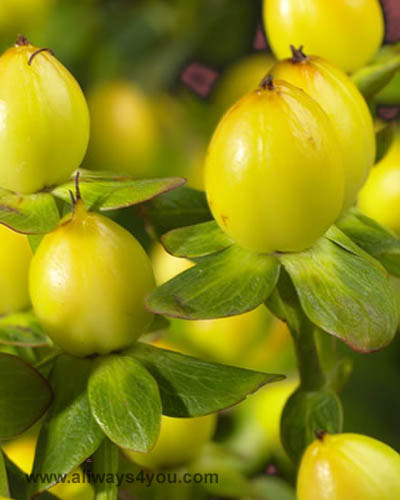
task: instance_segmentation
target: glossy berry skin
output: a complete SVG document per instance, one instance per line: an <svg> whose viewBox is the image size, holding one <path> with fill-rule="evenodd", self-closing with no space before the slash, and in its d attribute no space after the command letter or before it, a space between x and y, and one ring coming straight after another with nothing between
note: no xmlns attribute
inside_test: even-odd
<svg viewBox="0 0 400 500"><path fill-rule="evenodd" d="M358 207L367 215L383 225L391 229L400 236L400 128L397 127L395 137L386 155L377 164L372 170L366 183L359 194L358 201Z"/></svg>
<svg viewBox="0 0 400 500"><path fill-rule="evenodd" d="M154 153L158 139L158 131L151 105L147 98L135 85L125 81L113 81L97 87L89 94L88 100L91 117L91 134L88 153L89 167L98 170L109 170L140 177L151 175L150 169L150 158Z"/></svg>
<svg viewBox="0 0 400 500"><path fill-rule="evenodd" d="M297 46L303 45L306 52L312 54L320 56L335 64L347 72L354 72L368 63L376 53L383 40L384 32L384 21L382 9L378 0L264 0L264 22L268 39L274 53L279 60L290 56L290 44Z"/></svg>
<svg viewBox="0 0 400 500"><path fill-rule="evenodd" d="M262 253L300 251L310 247L329 227L341 212L343 201L344 177L341 155L336 136L328 117L317 103L301 90L286 82L275 80L272 85L259 88L241 99L224 115L217 128L210 143L205 165L205 184L208 201L213 214L220 227L241 246L255 252Z"/></svg>
<svg viewBox="0 0 400 500"><path fill-rule="evenodd" d="M0 225L0 315L7 314L28 308L30 303L28 288L28 277L29 269L32 253L27 236L15 232L4 225Z"/></svg>
<svg viewBox="0 0 400 500"><path fill-rule="evenodd" d="M80 164L85 154L89 136L89 116L86 101L77 82L64 66L47 50L32 56L39 49L27 43L10 48L0 57L0 156L2 160L0 164L0 187L26 194L33 193L46 187L64 182Z"/></svg>
<svg viewBox="0 0 400 500"><path fill-rule="evenodd" d="M190 463L196 459L200 454L205 444L211 439L215 429L216 423L216 414L211 414L206 416L191 418L175 418L162 416L160 435L156 444L150 452L142 453L125 450L124 451L128 457L140 466L151 469L170 469L179 467Z"/></svg>
<svg viewBox="0 0 400 500"><path fill-rule="evenodd" d="M304 56L300 53L298 63L294 57L279 62L270 70L274 77L285 80L302 89L319 103L330 119L336 133L342 154L345 177L344 209L349 208L355 201L358 192L364 183L375 160L376 146L373 121L367 105L363 97L349 77L341 70L327 61L318 57L310 56Z"/></svg>
<svg viewBox="0 0 400 500"><path fill-rule="evenodd" d="M297 500L351 500L355 499L372 500L392 500L400 498L400 455L389 446L375 439L359 434L344 433L333 435L327 434L313 442L306 450L303 456L298 474L297 489Z"/></svg>
<svg viewBox="0 0 400 500"><path fill-rule="evenodd" d="M47 334L60 347L71 354L78 356L85 356L93 354L104 354L121 349L131 344L146 330L152 319L152 314L145 309L144 298L155 286L153 273L149 259L141 246L131 234L111 220L94 212L86 212L81 201L78 201L73 214L64 218L58 228L44 237L32 260L30 272L30 293L34 310Z"/></svg>

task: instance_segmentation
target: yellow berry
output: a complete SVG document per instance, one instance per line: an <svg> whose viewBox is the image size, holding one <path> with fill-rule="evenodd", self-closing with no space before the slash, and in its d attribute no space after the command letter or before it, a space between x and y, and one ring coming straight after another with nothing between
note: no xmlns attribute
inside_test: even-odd
<svg viewBox="0 0 400 500"><path fill-rule="evenodd" d="M146 330L152 319L152 314L145 309L144 302L145 297L155 286L153 273L150 261L142 247L130 233L110 219L93 212L86 212L80 199L72 215L68 215L61 222L58 228L44 237L32 260L30 272L30 293L34 310L46 332L53 341L67 352L77 356L84 356L92 354L105 354L125 347L131 344Z"/></svg>
<svg viewBox="0 0 400 500"><path fill-rule="evenodd" d="M400 498L400 455L389 446L375 439L359 434L344 433L333 435L326 434L315 440L306 450L303 456L298 474L297 491L297 500L351 500L355 499L370 500L392 500Z"/></svg>
<svg viewBox="0 0 400 500"><path fill-rule="evenodd" d="M322 57L335 64L347 72L354 72L370 61L377 51L383 40L384 32L384 21L382 9L378 0L264 0L264 24L266 28L267 36L276 57L280 59L290 56L290 43L296 46L303 45L306 52Z"/></svg>
<svg viewBox="0 0 400 500"><path fill-rule="evenodd" d="M14 312L27 308L30 303L28 288L28 277L29 269L32 253L27 236L15 232L4 225L0 225L0 315Z"/></svg>
<svg viewBox="0 0 400 500"><path fill-rule="evenodd" d="M241 246L255 252L268 253L279 251L300 251L312 245L329 227L336 219L342 209L344 184L344 175L342 159L337 139L329 118L317 103L303 91L286 82L276 80L260 87L240 100L224 115L217 128L210 143L205 166L205 184L208 201L213 214L220 227Z"/></svg>
<svg viewBox="0 0 400 500"><path fill-rule="evenodd" d="M213 414L205 416L192 418L175 418L164 416L162 417L160 434L157 442L153 449L146 453L133 452L128 450L124 450L126 455L140 466L151 469L174 468L188 464L196 459L200 454L205 444L211 439L215 429L216 421L216 415Z"/></svg>
<svg viewBox="0 0 400 500"><path fill-rule="evenodd" d="M358 192L364 183L375 160L376 149L374 127L372 118L365 100L352 81L342 70L325 60L318 57L305 55L302 51L293 49L294 53L292 58L280 61L271 69L271 74L276 78L285 80L302 89L319 103L330 119L337 136L342 154L345 179L344 210L348 208L355 202Z"/></svg>
<svg viewBox="0 0 400 500"><path fill-rule="evenodd" d="M86 101L77 82L64 66L47 50L41 52L20 36L17 45L7 50L0 58L0 187L25 194L38 191L46 187L66 181L74 170L78 168L85 154L89 136L89 116Z"/></svg>

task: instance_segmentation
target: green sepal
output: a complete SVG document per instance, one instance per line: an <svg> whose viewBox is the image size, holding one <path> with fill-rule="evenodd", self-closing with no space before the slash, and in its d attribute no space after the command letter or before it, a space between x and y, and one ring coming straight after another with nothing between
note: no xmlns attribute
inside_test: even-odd
<svg viewBox="0 0 400 500"><path fill-rule="evenodd" d="M389 344L395 335L398 323L398 308L394 292L387 275L380 263L367 254L336 228L315 243L313 247L301 253L281 255L281 261L294 283L302 308L309 320L323 330L341 339L353 349L360 352L370 352L378 350Z"/></svg>
<svg viewBox="0 0 400 500"><path fill-rule="evenodd" d="M369 65L359 70L352 75L352 79L360 91L366 99L370 99L376 95L388 85L400 68L400 54L395 54L388 58L376 61Z"/></svg>
<svg viewBox="0 0 400 500"><path fill-rule="evenodd" d="M365 215L357 209L353 208L344 214L336 223L337 227L362 249L379 261L392 276L400 277L400 240L397 235L374 220Z"/></svg>
<svg viewBox="0 0 400 500"><path fill-rule="evenodd" d="M320 432L337 433L342 431L343 419L343 412L341 404L336 394L332 391L323 389L318 391L305 391L301 389L297 389L289 398L284 408L281 419L281 439L284 449L292 460L297 463L300 461L301 457L307 446L313 442L316 438L316 433Z"/></svg>
<svg viewBox="0 0 400 500"><path fill-rule="evenodd" d="M162 404L163 414L173 417L195 417L217 412L238 403L267 383L276 382L286 378L282 375L270 374L205 361L168 350L139 342L125 353L135 358L147 369L158 383Z"/></svg>
<svg viewBox="0 0 400 500"><path fill-rule="evenodd" d="M209 221L213 219L208 206L205 193L188 187L181 187L172 191L166 193L144 204L141 208L142 213L155 234L158 237L174 229L182 227L190 226Z"/></svg>
<svg viewBox="0 0 400 500"><path fill-rule="evenodd" d="M220 251L232 245L233 241L223 232L215 221L210 221L196 225L173 230L165 234L161 239L164 246L169 253L178 257L195 258L206 256Z"/></svg>
<svg viewBox="0 0 400 500"><path fill-rule="evenodd" d="M81 195L87 209L102 211L114 210L134 205L148 201L161 194L176 188L184 184L185 180L181 178L143 179L136 179L126 176L116 174L109 172L98 172L87 170L79 170L79 187ZM75 193L75 174L68 183L55 187L52 192L53 195L68 203L71 203L71 197L70 192Z"/></svg>
<svg viewBox="0 0 400 500"><path fill-rule="evenodd" d="M28 311L24 312L20 312L0 317L0 344L11 345L25 347L39 347L51 344L32 311Z"/></svg>
<svg viewBox="0 0 400 500"><path fill-rule="evenodd" d="M280 267L278 259L273 256L254 254L234 245L218 253L201 258L195 266L185 271L152 292L147 299L148 308L158 314L187 319L210 319L237 315L253 309L265 301L272 292L278 279Z"/></svg>
<svg viewBox="0 0 400 500"><path fill-rule="evenodd" d="M26 234L43 234L51 231L57 227L60 218L58 209L55 201L52 195L48 193L39 193L28 195L17 194L0 188L0 224L3 224L18 232Z"/></svg>
<svg viewBox="0 0 400 500"><path fill-rule="evenodd" d="M137 361L128 356L118 355L102 356L96 361L89 379L88 388L88 394L91 411L96 421L108 438L120 447L140 452L150 451L155 445L160 431L161 417L162 412L160 395L157 383L147 370Z"/></svg>
<svg viewBox="0 0 400 500"><path fill-rule="evenodd" d="M104 434L96 422L91 412L87 392L88 379L92 369L94 360L77 358L64 354L57 356L50 378L54 394L54 400L40 430L32 473L42 473L41 479L34 483L30 483L30 493L35 495L55 484L54 474L59 475L66 475L77 467L95 452L104 438ZM45 474L49 475L46 480Z"/></svg>
<svg viewBox="0 0 400 500"><path fill-rule="evenodd" d="M0 353L0 439L9 439L17 435L22 433L33 425L45 412L51 403L52 395L50 385L42 375L30 365L18 357L10 354Z"/></svg>

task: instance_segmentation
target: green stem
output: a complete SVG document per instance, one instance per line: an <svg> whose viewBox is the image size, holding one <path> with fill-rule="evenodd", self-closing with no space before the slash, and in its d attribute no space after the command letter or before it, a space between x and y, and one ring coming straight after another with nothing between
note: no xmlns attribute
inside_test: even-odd
<svg viewBox="0 0 400 500"><path fill-rule="evenodd" d="M294 340L300 379L300 385L302 389L309 391L319 390L325 386L326 382L326 378L322 368L316 343L315 336L315 326L305 317L303 311L298 311L302 316L299 326L296 330L291 330L292 336Z"/></svg>
<svg viewBox="0 0 400 500"><path fill-rule="evenodd" d="M119 462L119 449L107 438L105 438L93 457L93 471L95 475L98 474L104 475L105 480L97 483L95 483L95 500L117 500L118 494L117 477ZM108 477L110 481L106 481Z"/></svg>
<svg viewBox="0 0 400 500"><path fill-rule="evenodd" d="M296 291L290 277L286 271L282 268L276 291L269 299L267 305L277 316L286 321L294 341L300 380L301 389L308 391L313 391L321 389L325 386L326 380L316 343L315 336L316 326L308 319L303 310Z"/></svg>

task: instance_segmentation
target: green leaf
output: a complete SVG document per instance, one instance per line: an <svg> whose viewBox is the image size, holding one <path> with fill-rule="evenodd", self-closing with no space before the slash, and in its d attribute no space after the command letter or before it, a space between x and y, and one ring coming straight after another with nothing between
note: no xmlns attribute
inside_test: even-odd
<svg viewBox="0 0 400 500"><path fill-rule="evenodd" d="M376 143L377 147L375 163L377 163L384 158L390 147L392 143L394 137L395 131L395 122L390 122L380 130L376 133Z"/></svg>
<svg viewBox="0 0 400 500"><path fill-rule="evenodd" d="M154 446L159 434L161 418L161 402L157 383L145 368L131 357L123 356L108 356L98 360L89 380L88 391L91 410L97 422L109 439L121 447L141 452L148 451Z"/></svg>
<svg viewBox="0 0 400 500"><path fill-rule="evenodd" d="M336 336L345 342L353 349L360 352L370 352L381 349L391 341L395 334L398 322L398 314L396 300L387 275L379 263L370 257L365 258L324 237L319 240L311 249L300 253L282 255L281 260L294 283L304 312L312 322L323 330Z"/></svg>
<svg viewBox="0 0 400 500"><path fill-rule="evenodd" d="M30 498L28 492L28 482L27 477L25 472L24 472L7 457L5 457L7 472L10 488L10 497L15 500L29 500ZM48 492L44 492L34 498L41 500L59 500L58 497Z"/></svg>
<svg viewBox="0 0 400 500"><path fill-rule="evenodd" d="M104 438L104 434L91 414L87 392L87 383L94 361L86 359L81 359L64 354L57 357L50 379L55 394L53 405L48 413L40 431L33 468L33 473L50 474L46 481L44 476L35 483L30 485L32 494L36 494L52 486L56 481L52 474L61 475L69 473L94 453Z"/></svg>
<svg viewBox="0 0 400 500"><path fill-rule="evenodd" d="M28 484L26 474L15 464L5 455L4 455L9 487L10 491L10 498L17 500L29 500L28 489Z"/></svg>
<svg viewBox="0 0 400 500"><path fill-rule="evenodd" d="M152 333L157 332L168 329L170 325L170 321L166 318L160 315L155 315L146 333Z"/></svg>
<svg viewBox="0 0 400 500"><path fill-rule="evenodd" d="M400 88L399 84L400 80L400 73L396 72L394 76L390 81L384 88L376 97L376 103L391 106L400 105ZM395 57L400 54L400 46L399 42L394 44L387 44L382 46L378 51L371 62L372 64L383 63Z"/></svg>
<svg viewBox="0 0 400 500"><path fill-rule="evenodd" d="M352 79L366 99L368 99L378 94L387 85L388 85L396 73L400 68L400 54L395 54L390 57L380 61L374 62L374 63L359 70L352 75Z"/></svg>
<svg viewBox="0 0 400 500"><path fill-rule="evenodd" d="M185 271L152 292L147 299L148 306L153 312L173 317L188 319L209 319L237 315L255 308L268 298L275 286L279 275L279 262L275 257L251 253L234 245L218 253L202 258L197 265Z"/></svg>
<svg viewBox="0 0 400 500"><path fill-rule="evenodd" d="M400 73L398 70L390 81L384 88L375 98L377 104L392 107L400 105Z"/></svg>
<svg viewBox="0 0 400 500"><path fill-rule="evenodd" d="M169 232L162 237L162 242L168 252L175 256L191 258L200 257L215 253L232 245L233 241L221 230L215 221L207 222L192 226L176 229Z"/></svg>
<svg viewBox="0 0 400 500"><path fill-rule="evenodd" d="M392 232L364 214L356 209L351 209L342 216L336 223L337 227L361 248L378 260L379 260L389 273L400 278L400 239Z"/></svg>
<svg viewBox="0 0 400 500"><path fill-rule="evenodd" d="M181 178L147 179L134 179L130 177L104 172L95 172L84 170L80 170L79 184L81 195L86 207L89 209L103 211L114 210L142 203L182 185L186 181ZM75 192L75 180L73 179L69 182L57 187L52 191L53 195L69 203L71 203L70 192Z"/></svg>
<svg viewBox="0 0 400 500"><path fill-rule="evenodd" d="M45 235L39 234L35 234L33 235L28 235L28 239L32 252L35 253L41 242L44 236Z"/></svg>
<svg viewBox="0 0 400 500"><path fill-rule="evenodd" d="M24 347L24 346L37 347L44 346L49 344L49 340L43 331L37 319L32 311L28 311L11 314L6 316L0 317L0 344L14 345Z"/></svg>
<svg viewBox="0 0 400 500"><path fill-rule="evenodd" d="M0 353L0 379L2 382L0 385L0 439L9 439L23 432L33 425L44 413L50 404L52 395L50 387L46 380L34 369L28 364L20 358L10 354Z"/></svg>
<svg viewBox="0 0 400 500"><path fill-rule="evenodd" d="M50 232L56 227L60 219L58 209L55 201L51 194L47 193L38 193L30 195L26 195L16 194L0 188L0 224L3 224L19 232L27 234L38 234Z"/></svg>
<svg viewBox="0 0 400 500"><path fill-rule="evenodd" d="M158 236L177 228L189 226L212 220L212 216L208 206L205 193L197 190L185 187L181 187L177 189L164 194L145 204L141 208L143 214Z"/></svg>
<svg viewBox="0 0 400 500"><path fill-rule="evenodd" d="M330 391L325 390L317 391L306 391L298 390L291 395L286 404L281 417L281 437L282 443L290 458L298 463L307 446L313 442L316 438L315 431L323 431L331 433L337 433L342 431L343 415L341 404L336 394Z"/></svg>
<svg viewBox="0 0 400 500"><path fill-rule="evenodd" d="M139 342L126 353L140 361L157 381L161 395L163 414L173 417L194 417L216 412L236 404L265 384L282 380L285 376L264 373L208 362L178 353Z"/></svg>
<svg viewBox="0 0 400 500"><path fill-rule="evenodd" d="M367 252L365 251L335 225L332 225L329 229L325 234L325 238L352 254L363 258L370 262L374 266L384 272L384 267L372 256Z"/></svg>
<svg viewBox="0 0 400 500"><path fill-rule="evenodd" d="M10 493L9 491L8 480L7 472L3 454L0 449L0 497L9 497Z"/></svg>

